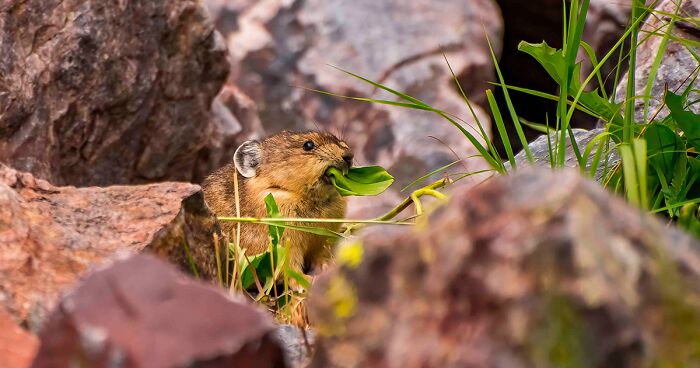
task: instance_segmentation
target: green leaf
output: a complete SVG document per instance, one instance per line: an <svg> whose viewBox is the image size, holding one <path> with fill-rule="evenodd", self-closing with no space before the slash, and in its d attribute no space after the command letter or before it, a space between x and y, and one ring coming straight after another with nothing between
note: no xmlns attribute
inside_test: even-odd
<svg viewBox="0 0 700 368"><path fill-rule="evenodd" d="M700 116L690 111L685 110L683 104L683 98L669 91L667 91L665 99L666 106L669 108L671 116L681 129L687 139L687 144L700 152Z"/></svg>
<svg viewBox="0 0 700 368"><path fill-rule="evenodd" d="M305 289L310 289L311 285L307 279L301 274L291 269L287 269L286 272L289 277L297 281L298 284Z"/></svg>
<svg viewBox="0 0 700 368"><path fill-rule="evenodd" d="M358 167L350 168L347 174L343 175L342 171L334 167L329 168L326 174L330 177L333 184L342 196L370 196L377 195L383 192L393 183L394 179L386 170L379 166L369 166L367 167Z"/></svg>
<svg viewBox="0 0 700 368"><path fill-rule="evenodd" d="M281 217L278 206L277 205L272 194L270 192L264 199L265 204L268 217L275 218ZM268 225L268 229L272 242L273 246L279 245L282 237L283 232L283 228L281 227L270 224Z"/></svg>
<svg viewBox="0 0 700 368"><path fill-rule="evenodd" d="M561 51L548 46L546 42L543 42L539 44L534 44L522 41L518 46L519 50L528 54L535 58L544 68L549 75L558 83L562 81L566 74L565 60Z"/></svg>
<svg viewBox="0 0 700 368"><path fill-rule="evenodd" d="M566 61L561 50L554 49L543 42L539 44L533 44L525 42L521 42L518 47L519 50L530 55L538 61L557 84L564 85L564 79L567 74L566 65ZM621 109L621 104L612 103L599 95L597 89L590 92L581 92L578 101L582 105L587 109L599 117L612 123L609 132L620 141L624 124L620 113ZM568 87L568 94L574 96L578 95L581 88L581 83L579 79L580 73L580 64L576 64L573 69L572 78Z"/></svg>
<svg viewBox="0 0 700 368"><path fill-rule="evenodd" d="M269 283L277 279L281 266L284 262L287 256L287 249L281 246L274 246L271 254L270 250L256 255L247 257L250 263L244 258L241 264L241 282L243 289L247 289L251 287L255 284L255 274L263 286L264 291L269 289ZM272 270L271 259L275 268L274 275Z"/></svg>
<svg viewBox="0 0 700 368"><path fill-rule="evenodd" d="M664 197L667 206L673 206L682 203L686 200L685 194L687 193L686 186L688 159L686 155L681 155L674 165L671 181L670 185L662 190ZM678 215L678 207L671 211L674 217Z"/></svg>
<svg viewBox="0 0 700 368"><path fill-rule="evenodd" d="M672 177L672 173L676 162L682 154L684 157L685 146L679 136L671 129L664 125L656 123L648 125L644 133L644 138L647 142L649 163L654 167L662 171L666 177Z"/></svg>
<svg viewBox="0 0 700 368"><path fill-rule="evenodd" d="M266 252L255 256L249 257L250 263L245 260L241 263L242 268L241 277L241 285L243 289L247 289L255 284L255 275L257 275L258 279L264 282L265 278L263 267L260 267L261 263L268 266L269 269L269 259L270 255L269 252ZM259 270L263 271L260 275ZM253 269L256 269L254 274ZM263 262L264 259L267 262Z"/></svg>

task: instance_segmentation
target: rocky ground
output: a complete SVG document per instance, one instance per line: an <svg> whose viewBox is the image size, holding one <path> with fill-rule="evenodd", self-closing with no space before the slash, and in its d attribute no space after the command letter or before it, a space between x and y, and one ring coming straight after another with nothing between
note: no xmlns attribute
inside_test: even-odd
<svg viewBox="0 0 700 368"><path fill-rule="evenodd" d="M328 129L342 135L354 149L358 164L381 164L397 178L396 188L458 157L466 160L454 171L475 171L487 167L456 129L432 114L324 96L308 89L320 89L346 95L385 98L383 94L328 65L334 65L387 84L462 117L470 130L477 124L463 104L444 59L448 59L487 132L491 126L483 91L495 76L487 39L502 58L506 80L538 88L542 72L513 54L513 42L557 39L561 12L533 11L558 8L560 2L541 0L524 7L518 1L468 0L413 1L219 0L95 1L7 0L0 7L0 367L122 366L126 367L223 366L407 366L536 367L555 360L559 366L636 367L661 361L684 364L700 355L700 250L698 242L634 208L573 172L525 170L509 177L467 179L449 189L451 201L413 229L372 228L359 236L365 255L359 267L341 265L324 273L313 287L309 306L314 327L311 352L298 331L289 326L278 327L256 306L215 286L216 256L212 239L219 227L197 184L208 173L227 162L240 142L284 129ZM586 40L599 52L605 52L627 23L628 4L592 0ZM671 41L653 89L682 87L693 64L692 53ZM371 218L404 196L395 189L374 200L352 199L349 217ZM642 84L653 62L658 36L640 48L637 81ZM684 37L696 40L700 31L690 23L677 27ZM698 1L685 0L681 11L698 17ZM644 29L656 29L665 19L652 18ZM546 150L539 149L538 162L547 163ZM590 138L591 132L577 131L577 137ZM659 5L669 13L672 1ZM192 278L192 263L200 279Z"/></svg>

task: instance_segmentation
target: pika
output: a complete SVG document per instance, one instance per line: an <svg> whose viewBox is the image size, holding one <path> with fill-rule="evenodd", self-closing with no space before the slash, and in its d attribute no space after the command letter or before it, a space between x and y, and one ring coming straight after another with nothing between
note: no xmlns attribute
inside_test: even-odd
<svg viewBox="0 0 700 368"><path fill-rule="evenodd" d="M206 202L217 215L223 217L236 216L236 206L233 174L238 176L240 211L241 217L268 217L263 199L271 192L277 204L282 217L317 218L343 218L345 213L346 201L337 191L326 174L328 168L335 167L345 172L352 166L353 154L348 144L329 133L315 132L293 132L285 131L260 140L249 140L240 145L234 154L233 162L217 170L204 180L203 189ZM332 252L330 238L285 228L281 244L290 245L289 266L298 272L309 273L330 259ZM243 223L240 232L240 245L249 256L267 251L269 245L268 230L264 225ZM233 240L236 236L236 224L232 222L222 222L222 231ZM300 223L295 225L323 227L336 232L341 225L337 223Z"/></svg>

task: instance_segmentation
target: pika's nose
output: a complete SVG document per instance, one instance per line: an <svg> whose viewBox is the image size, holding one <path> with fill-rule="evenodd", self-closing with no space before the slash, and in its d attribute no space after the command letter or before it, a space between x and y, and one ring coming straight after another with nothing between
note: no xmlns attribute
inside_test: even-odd
<svg viewBox="0 0 700 368"><path fill-rule="evenodd" d="M352 166L352 163L354 156L352 152L346 152L342 157L342 158L346 164L350 167Z"/></svg>

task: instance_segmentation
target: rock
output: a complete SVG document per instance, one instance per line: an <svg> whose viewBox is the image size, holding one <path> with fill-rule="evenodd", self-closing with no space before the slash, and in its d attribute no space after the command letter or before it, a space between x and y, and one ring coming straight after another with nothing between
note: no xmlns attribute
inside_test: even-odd
<svg viewBox="0 0 700 368"><path fill-rule="evenodd" d="M24 330L13 321L10 315L0 308L0 367L15 368L26 368L30 367L39 345L37 337Z"/></svg>
<svg viewBox="0 0 700 368"><path fill-rule="evenodd" d="M538 167L551 168L550 155L550 147L559 139L559 135L555 133L551 133L548 140L547 135L542 135L528 144L528 146L534 158L534 165L531 165L524 150L515 155L515 162L518 167L527 166L534 166ZM601 160L597 168L594 176L595 180L600 182L610 171L612 167L621 160L611 140L608 147L611 152L606 157L601 155ZM574 139L581 155L585 154L585 151L589 143L606 130L602 128L596 128L591 130L579 129L573 129ZM564 166L568 168L579 168L578 161L569 137L567 135L567 142L565 154L565 162ZM586 170L590 171L594 156L600 143L596 143L589 156L586 162ZM506 163L507 168L511 167L509 163ZM605 146L601 148L605 151ZM607 158L607 166L605 163Z"/></svg>
<svg viewBox="0 0 700 368"><path fill-rule="evenodd" d="M493 76L493 65L484 34L489 36L497 53L499 52L502 26L498 9L492 0L390 1L294 0L234 1L206 0L220 31L226 36L232 62L230 79L257 103L265 130L272 134L282 129L328 129L344 137L355 151L356 163L360 165L377 164L384 166L397 178L397 189L420 176L457 159L473 155L476 151L454 126L434 114L330 97L301 88L313 88L346 95L388 98L373 88L329 66L334 65L406 92L464 119L466 125L475 126L475 122L455 88L453 79L443 57L447 57L474 104L477 115L490 133L489 117L476 103L484 100L483 91ZM376 215L401 198L396 191L391 191L372 203L355 199L350 202L349 216L363 217ZM481 159L471 158L454 171L477 170L487 167Z"/></svg>
<svg viewBox="0 0 700 368"><path fill-rule="evenodd" d="M90 187L86 188L56 187L45 181L0 165L0 305L5 307L17 322L36 330L46 314L53 306L61 290L74 282L90 266L101 262L117 253L149 251L160 255L185 269L190 270L183 243L187 244L200 276L209 279L214 278L216 274L213 234L217 227L216 220L205 204L199 186L186 183L167 183L137 186L117 186L105 188Z"/></svg>
<svg viewBox="0 0 700 368"><path fill-rule="evenodd" d="M643 98L635 99L635 120L639 123L645 123L652 119L661 120L669 114L667 107L661 108L666 86L668 90L679 94L683 93L692 82L692 89L697 89L698 85L693 76L697 74L698 61L692 54L700 52L696 42L700 41L700 29L696 24L683 20L678 20L675 24L671 34L678 38L690 40L690 51L682 44L673 40L669 40L652 86L650 94L651 98L645 113ZM637 64L635 72L635 96L644 96L646 89L646 85L648 80L664 34L668 29L672 14L678 13L681 17L690 19L700 16L700 0L686 0L680 1L664 0L656 8L656 13L651 15L642 26L639 40L646 39L637 49ZM616 101L620 102L625 100L628 78L626 73L618 84L616 91ZM692 92L687 100L693 101L700 97L697 92ZM695 113L700 113L700 106L694 104L690 107ZM654 32L659 35L651 35L650 32Z"/></svg>
<svg viewBox="0 0 700 368"><path fill-rule="evenodd" d="M294 325L285 324L277 326L275 333L278 340L284 351L285 359L290 367L304 367L308 366L312 352L310 348L312 348L314 343L314 335L313 330L309 329L304 330Z"/></svg>
<svg viewBox="0 0 700 368"><path fill-rule="evenodd" d="M59 185L103 185L191 179L198 168L197 159L201 150L216 139L216 122L210 120L210 105L226 78L229 68L223 42L198 0L114 1L7 0L0 5L0 109L0 161Z"/></svg>
<svg viewBox="0 0 700 368"><path fill-rule="evenodd" d="M212 103L212 119L214 127L212 138L205 147L200 151L192 180L197 183L202 182L204 178L212 172L212 168L218 168L232 161L235 150L246 140L264 137L264 130L257 112L257 105L237 87L228 83Z"/></svg>
<svg viewBox="0 0 700 368"><path fill-rule="evenodd" d="M139 255L119 261L91 274L63 299L53 313L40 333L41 345L33 367L61 367L78 366L103 367L232 367L285 367L282 350L274 336L274 327L269 317L262 311L248 304L231 300L223 290L188 278L155 257L147 255Z"/></svg>
<svg viewBox="0 0 700 368"><path fill-rule="evenodd" d="M313 367L532 367L561 366L604 367L643 367L653 363L684 366L697 364L697 343L700 339L700 242L643 213L573 171L521 170L512 175L497 177L471 189L459 189L452 193L451 203L431 215L426 225L417 229L375 228L362 236L364 258L354 269L349 263L328 273L314 283L309 304L311 321L319 330Z"/></svg>

